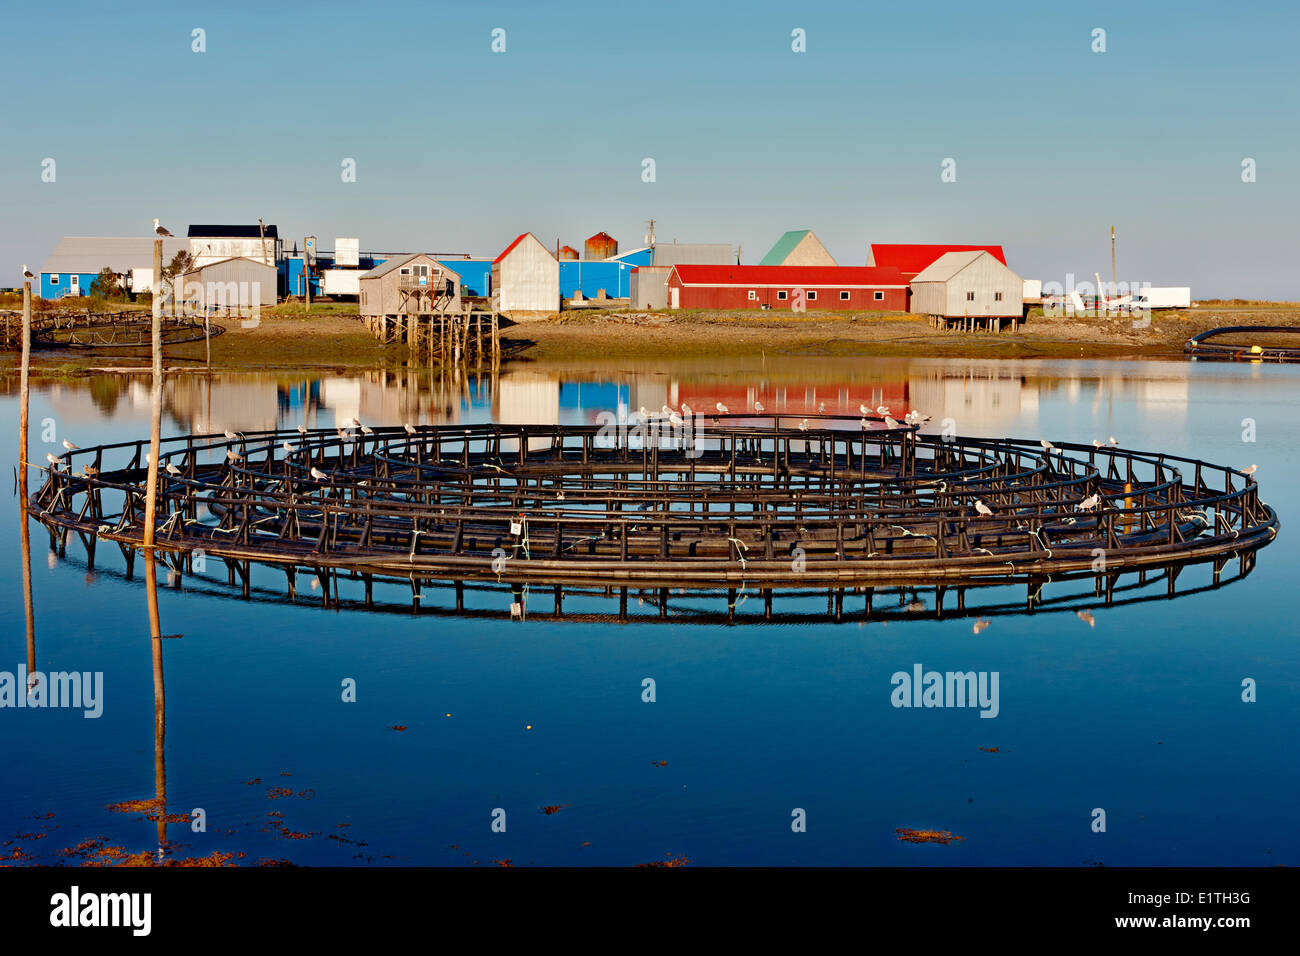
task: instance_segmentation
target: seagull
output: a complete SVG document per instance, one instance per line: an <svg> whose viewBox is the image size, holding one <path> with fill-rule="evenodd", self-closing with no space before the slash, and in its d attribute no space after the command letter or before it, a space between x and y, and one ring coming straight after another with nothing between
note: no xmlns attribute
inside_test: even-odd
<svg viewBox="0 0 1300 956"><path fill-rule="evenodd" d="M809 427L807 418L805 418L799 423L798 428L802 431L807 431Z"/></svg>
<svg viewBox="0 0 1300 956"><path fill-rule="evenodd" d="M715 407L718 412L722 414L727 414L729 410L727 406L720 402L717 402Z"/></svg>
<svg viewBox="0 0 1300 956"><path fill-rule="evenodd" d="M87 464L83 464L83 473L88 476L94 476L99 473L97 469Z"/></svg>
<svg viewBox="0 0 1300 956"><path fill-rule="evenodd" d="M55 468L57 469L60 463L60 459L55 456L51 453L47 453L46 456L47 461Z"/></svg>
<svg viewBox="0 0 1300 956"><path fill-rule="evenodd" d="M1257 465L1253 464L1241 470L1242 475L1250 476L1253 475L1257 470Z"/></svg>
<svg viewBox="0 0 1300 956"><path fill-rule="evenodd" d="M861 427L865 430L870 427L869 423L866 418L860 420Z"/></svg>
<svg viewBox="0 0 1300 956"><path fill-rule="evenodd" d="M1054 450L1055 446L1047 439L1041 439L1040 443L1044 450L1049 451Z"/></svg>
<svg viewBox="0 0 1300 956"><path fill-rule="evenodd" d="M672 411L665 403L661 409L661 417L668 417L671 415Z"/></svg>
<svg viewBox="0 0 1300 956"><path fill-rule="evenodd" d="M900 423L888 415L885 415L884 421L887 428L890 429L895 429L900 427Z"/></svg>
<svg viewBox="0 0 1300 956"><path fill-rule="evenodd" d="M973 624L973 632L976 636L979 634L990 625L990 621L986 619L980 618Z"/></svg>
<svg viewBox="0 0 1300 956"><path fill-rule="evenodd" d="M683 424L683 418L675 411L671 411L669 417L670 422L674 428L680 428Z"/></svg>
<svg viewBox="0 0 1300 956"><path fill-rule="evenodd" d="M168 462L166 468L167 473L173 476L178 476L182 474L182 470L177 466L174 463Z"/></svg>
<svg viewBox="0 0 1300 956"><path fill-rule="evenodd" d="M242 439L242 435L228 429L223 432L226 438L231 441L236 441Z"/></svg>
<svg viewBox="0 0 1300 956"><path fill-rule="evenodd" d="M360 425L360 430L363 435L373 435L374 433L373 429L365 425Z"/></svg>
<svg viewBox="0 0 1300 956"><path fill-rule="evenodd" d="M360 429L361 424L357 418L353 417L346 421L344 426L349 428Z"/></svg>
<svg viewBox="0 0 1300 956"><path fill-rule="evenodd" d="M1099 440L1093 439L1092 444L1095 448L1099 449L1105 446L1105 443Z"/></svg>
<svg viewBox="0 0 1300 956"><path fill-rule="evenodd" d="M1089 627L1095 627L1095 619L1093 614L1087 610L1081 610L1076 612L1077 617L1089 625Z"/></svg>
<svg viewBox="0 0 1300 956"><path fill-rule="evenodd" d="M417 429L409 422L404 424L404 429L406 433L410 435L414 435L417 433Z"/></svg>
<svg viewBox="0 0 1300 956"><path fill-rule="evenodd" d="M34 274L30 272L25 262L22 267L22 272L24 279L29 280L35 278Z"/></svg>
<svg viewBox="0 0 1300 956"><path fill-rule="evenodd" d="M79 446L66 439L65 438L62 442L63 447L67 450L71 451L78 450Z"/></svg>
<svg viewBox="0 0 1300 956"><path fill-rule="evenodd" d="M300 434L304 436L308 434L308 429L303 425L298 425L297 430Z"/></svg>
<svg viewBox="0 0 1300 956"><path fill-rule="evenodd" d="M226 457L233 462L237 462L242 460L242 456L232 449L226 451Z"/></svg>
<svg viewBox="0 0 1300 956"><path fill-rule="evenodd" d="M974 504L975 509L978 514L985 516L989 516L993 514L992 509L981 500L977 499Z"/></svg>
<svg viewBox="0 0 1300 956"><path fill-rule="evenodd" d="M693 412L692 408L686 403L684 401L681 405L681 411L684 417L690 417Z"/></svg>
<svg viewBox="0 0 1300 956"><path fill-rule="evenodd" d="M755 401L754 406L755 411L760 414L764 412L764 407L761 401Z"/></svg>
<svg viewBox="0 0 1300 956"><path fill-rule="evenodd" d="M824 402L821 402L818 407L818 414L821 415L825 414L826 406Z"/></svg>
<svg viewBox="0 0 1300 956"><path fill-rule="evenodd" d="M295 452L295 448L287 441L282 442L283 448L287 454L292 454Z"/></svg>
<svg viewBox="0 0 1300 956"><path fill-rule="evenodd" d="M160 225L160 220L157 218L153 218L153 223L156 235L163 237L170 237L173 235L166 228Z"/></svg>
<svg viewBox="0 0 1300 956"><path fill-rule="evenodd" d="M1117 446L1119 443L1117 439L1113 436L1108 437L1108 444L1112 446Z"/></svg>
<svg viewBox="0 0 1300 956"><path fill-rule="evenodd" d="M316 467L312 467L310 470L310 476L314 479L320 481L328 480L328 476Z"/></svg>
<svg viewBox="0 0 1300 956"><path fill-rule="evenodd" d="M888 415L890 411L889 406L881 405L876 407L876 411L878 415L883 416Z"/></svg>
<svg viewBox="0 0 1300 956"><path fill-rule="evenodd" d="M1093 510L1100 504L1100 495L1095 493L1090 496L1079 503L1078 510Z"/></svg>
<svg viewBox="0 0 1300 956"><path fill-rule="evenodd" d="M639 418L644 421L649 419L649 413L644 405L639 407L638 412Z"/></svg>

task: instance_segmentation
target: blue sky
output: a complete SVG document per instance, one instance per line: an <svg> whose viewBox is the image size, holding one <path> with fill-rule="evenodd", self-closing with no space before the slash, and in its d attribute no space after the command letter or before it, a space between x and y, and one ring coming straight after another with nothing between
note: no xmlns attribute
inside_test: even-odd
<svg viewBox="0 0 1300 956"><path fill-rule="evenodd" d="M1048 281L1110 273L1109 227L1119 229L1119 279L1193 287L1193 294L1300 299L1298 90L1300 13L1286 4L1158 3L1022 4L696 3L228 4L114 4L71 1L7 11L0 88L9 107L0 159L0 285L15 284L20 262L38 267L62 235L146 235L155 215L180 235L189 223L268 221L286 237L360 235L363 249L495 254L522 230L573 245L601 229L633 248L654 216L659 240L732 242L754 263L786 229L813 228L842 264L862 264L869 242L1001 242L1019 274ZM940 182L941 162L956 159L957 182ZM506 53L491 52L492 29L506 30ZM341 182L343 159L356 159L357 182ZM794 28L806 30L807 53L790 50ZM194 28L206 30L206 53L190 51ZM1245 157L1257 163L1257 182L1241 182ZM1106 53L1090 50L1096 27L1106 30ZM40 181L46 157L56 160L56 182ZM641 181L645 157L656 160L656 182Z"/></svg>

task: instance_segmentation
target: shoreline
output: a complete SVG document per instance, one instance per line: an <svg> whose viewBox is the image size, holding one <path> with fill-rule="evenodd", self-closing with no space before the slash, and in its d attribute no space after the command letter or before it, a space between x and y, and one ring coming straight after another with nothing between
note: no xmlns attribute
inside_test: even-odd
<svg viewBox="0 0 1300 956"><path fill-rule="evenodd" d="M502 326L501 339L507 353L501 368L538 362L683 358L695 359L764 357L1018 359L1182 360L1185 341L1199 332L1226 325L1300 325L1300 303L1217 304L1154 314L1148 326L1135 328L1129 318L1047 318L1034 314L1017 332L993 333L938 332L921 316L902 313L849 313L695 312L669 313L591 310L569 311ZM425 367L403 344L382 346L361 326L354 303L320 303L307 313L299 303L287 303L265 311L257 328L244 329L238 319L217 320L227 331L211 340L211 365L209 370L202 341L168 348L166 361L175 371L196 373L243 370L344 372L363 369ZM50 349L33 352L32 374L42 376L74 376L149 370L148 350ZM18 368L19 354L7 351L0 361L6 374Z"/></svg>

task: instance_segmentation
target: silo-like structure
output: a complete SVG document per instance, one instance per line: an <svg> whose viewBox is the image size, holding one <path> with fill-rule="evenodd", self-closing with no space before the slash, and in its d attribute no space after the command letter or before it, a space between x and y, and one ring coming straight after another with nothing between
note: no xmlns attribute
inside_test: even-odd
<svg viewBox="0 0 1300 956"><path fill-rule="evenodd" d="M616 240L607 233L601 231L585 240L585 251L584 258L589 260L610 258L618 254L618 245Z"/></svg>

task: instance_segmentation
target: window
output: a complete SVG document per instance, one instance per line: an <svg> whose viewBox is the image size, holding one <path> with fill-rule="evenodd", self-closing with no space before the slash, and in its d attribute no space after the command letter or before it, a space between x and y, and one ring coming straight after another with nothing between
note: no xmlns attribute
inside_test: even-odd
<svg viewBox="0 0 1300 956"><path fill-rule="evenodd" d="M875 291L873 294L873 299L876 301L883 301L885 296L883 291Z"/></svg>
<svg viewBox="0 0 1300 956"><path fill-rule="evenodd" d="M816 290L807 290L807 300L817 300L817 294Z"/></svg>
<svg viewBox="0 0 1300 956"><path fill-rule="evenodd" d="M840 291L839 295L840 301L848 301L850 298L850 293L847 291Z"/></svg>
<svg viewBox="0 0 1300 956"><path fill-rule="evenodd" d="M777 293L777 300L784 300L787 298L787 294L786 290L779 290Z"/></svg>
<svg viewBox="0 0 1300 956"><path fill-rule="evenodd" d="M400 275L411 275L411 270L407 267L400 267Z"/></svg>
<svg viewBox="0 0 1300 956"><path fill-rule="evenodd" d="M994 297L995 301L1003 301L1003 292L995 292Z"/></svg>
<svg viewBox="0 0 1300 956"><path fill-rule="evenodd" d="M755 290L749 290L747 294L747 299L752 301L757 299L757 295Z"/></svg>
<svg viewBox="0 0 1300 956"><path fill-rule="evenodd" d="M60 275L56 273L54 274L50 274L50 280L51 284L56 285L60 284Z"/></svg>
<svg viewBox="0 0 1300 956"><path fill-rule="evenodd" d="M975 301L975 294L972 290L966 293L966 301Z"/></svg>

